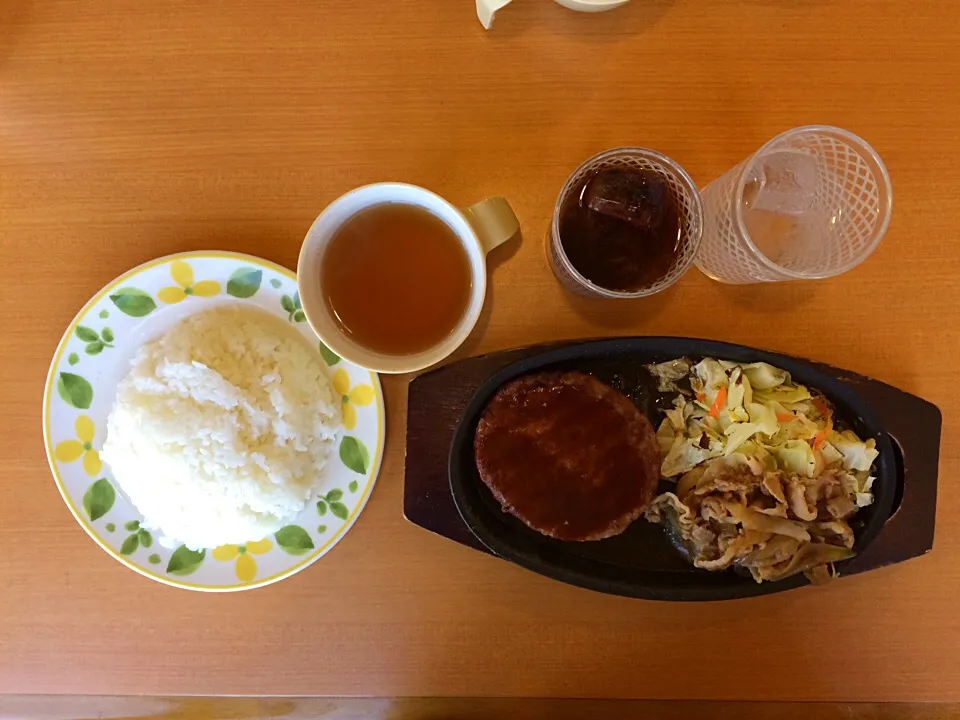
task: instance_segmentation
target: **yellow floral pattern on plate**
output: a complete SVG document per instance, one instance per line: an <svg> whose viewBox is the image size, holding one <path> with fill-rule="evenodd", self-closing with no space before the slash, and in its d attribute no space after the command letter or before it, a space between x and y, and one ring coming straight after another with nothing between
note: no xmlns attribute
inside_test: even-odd
<svg viewBox="0 0 960 720"><path fill-rule="evenodd" d="M160 545L149 530L139 526L143 519L113 484L109 468L99 452L110 403L93 401L114 392L126 364L102 360L91 370L85 349L96 344L95 332L104 346L115 345L123 355L133 352L146 334L199 311L207 302L190 302L190 295L232 302L235 297L279 318L289 319L289 312L276 298L288 295L296 308L296 280L292 272L264 261L231 253L208 252L161 258L125 273L102 289L65 331L48 374L44 398L44 443L58 489L80 524L112 557L150 578L172 586L204 591L245 590L274 582L299 571L323 555L343 537L371 494L382 449L383 435L382 393L376 376L326 351L323 355L332 385L334 372L341 368L336 381L339 401L349 429L324 471L325 508L339 523L315 525L319 508L310 505L298 524L287 525L264 540L202 550ZM311 343L318 342L308 327L295 317L293 327ZM101 325L109 316L109 337Z"/></svg>
<svg viewBox="0 0 960 720"><path fill-rule="evenodd" d="M274 547L269 539L264 539L259 541L249 542L244 545L223 545L213 549L211 554L216 561L226 562L236 559L235 570L237 578L243 582L251 582L257 575L257 565L253 555L264 555Z"/></svg>
<svg viewBox="0 0 960 720"><path fill-rule="evenodd" d="M95 476L100 472L102 465L98 451L92 447L95 431L95 426L92 420L86 415L81 415L76 420L75 424L76 440L68 440L58 443L55 448L55 457L59 462L68 463L73 462L82 457L83 468L88 476Z"/></svg>
<svg viewBox="0 0 960 720"><path fill-rule="evenodd" d="M332 381L335 392L341 399L342 422L345 430L353 430L357 422L356 407L370 405L376 397L372 385L362 384L351 387L348 373L343 369L338 369L334 374Z"/></svg>
<svg viewBox="0 0 960 720"><path fill-rule="evenodd" d="M166 304L175 304L180 302L190 295L207 298L218 295L221 290L220 284L215 281L205 280L194 283L194 271L186 261L176 260L170 264L170 273L172 278L177 285L176 287L165 287L158 291L157 297Z"/></svg>

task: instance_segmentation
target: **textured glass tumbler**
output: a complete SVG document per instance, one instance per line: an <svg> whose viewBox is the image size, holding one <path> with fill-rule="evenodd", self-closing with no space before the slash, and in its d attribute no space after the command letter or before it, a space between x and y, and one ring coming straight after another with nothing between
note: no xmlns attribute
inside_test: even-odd
<svg viewBox="0 0 960 720"><path fill-rule="evenodd" d="M669 158L653 150L642 148L620 148L606 151L588 159L572 173L561 190L554 211L547 246L548 260L555 275L565 287L577 293L603 298L633 298L649 296L674 284L691 266L696 255L702 234L703 218L700 196L693 181L679 165ZM582 275L571 263L562 246L559 230L560 212L568 196L589 176L605 168L622 168L653 171L663 178L675 200L680 216L680 233L677 245L677 256L666 274L646 286L634 291L621 291L608 289L594 283Z"/></svg>
<svg viewBox="0 0 960 720"><path fill-rule="evenodd" d="M702 272L719 282L738 284L833 277L855 267L873 252L888 228L892 209L892 190L888 172L876 152L861 138L837 127L809 126L790 130L772 139L752 156L706 186L701 193L704 210L704 237L695 263Z"/></svg>

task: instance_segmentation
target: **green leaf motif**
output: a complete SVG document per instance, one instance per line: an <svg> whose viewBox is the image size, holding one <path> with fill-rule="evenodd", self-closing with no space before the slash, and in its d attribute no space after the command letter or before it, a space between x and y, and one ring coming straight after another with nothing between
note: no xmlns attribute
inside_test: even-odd
<svg viewBox="0 0 960 720"><path fill-rule="evenodd" d="M282 528L274 534L279 546L288 553L294 555L301 555L306 553L314 548L314 544L308 533L302 528L296 525L289 525Z"/></svg>
<svg viewBox="0 0 960 720"><path fill-rule="evenodd" d="M349 514L348 508L343 504L339 502L330 502L330 509L332 514L342 520L346 520Z"/></svg>
<svg viewBox="0 0 960 720"><path fill-rule="evenodd" d="M57 386L58 395L68 404L75 408L83 410L89 409L93 398L93 389L89 382L80 376L71 373L61 372L58 379Z"/></svg>
<svg viewBox="0 0 960 720"><path fill-rule="evenodd" d="M319 349L322 356L327 365L330 366L336 365L341 359L338 355L331 350L321 341L319 344Z"/></svg>
<svg viewBox="0 0 960 720"><path fill-rule="evenodd" d="M296 291L293 297L293 301L295 306L297 309L301 309L302 307L300 298L299 293L299 291Z"/></svg>
<svg viewBox="0 0 960 720"><path fill-rule="evenodd" d="M324 534L327 530L327 526L325 525L322 525L318 526L317 531L320 534Z"/></svg>
<svg viewBox="0 0 960 720"><path fill-rule="evenodd" d="M138 534L132 534L125 539L120 549L121 554L129 556L133 554L139 547L139 538Z"/></svg>
<svg viewBox="0 0 960 720"><path fill-rule="evenodd" d="M111 343L114 341L115 337L112 331L109 327L104 327L101 332L103 341L107 343Z"/></svg>
<svg viewBox="0 0 960 720"><path fill-rule="evenodd" d="M105 478L100 478L91 485L84 494L82 502L84 509L91 521L94 521L104 516L113 506L116 498L116 494L114 489L110 482ZM108 531L112 531L110 527L111 523L107 525Z"/></svg>
<svg viewBox="0 0 960 720"><path fill-rule="evenodd" d="M114 532L116 528L115 524L111 522L106 524L105 527L108 532Z"/></svg>
<svg viewBox="0 0 960 720"><path fill-rule="evenodd" d="M75 332L76 336L82 341L87 343L99 341L100 337L94 330L84 326L78 326Z"/></svg>
<svg viewBox="0 0 960 720"><path fill-rule="evenodd" d="M306 317L303 310L297 309L293 314L292 321L298 323L302 323L306 321Z"/></svg>
<svg viewBox="0 0 960 720"><path fill-rule="evenodd" d="M318 513L321 517L326 515L327 511L327 503L323 500L318 500L317 505L317 509Z"/></svg>
<svg viewBox="0 0 960 720"><path fill-rule="evenodd" d="M259 290L262 280L262 270L257 269L250 267L244 267L238 269L231 274L227 284L227 293L232 296L243 299L252 297Z"/></svg>
<svg viewBox="0 0 960 720"><path fill-rule="evenodd" d="M343 496L343 491L339 489L335 489L326 494L326 500L331 503L341 500Z"/></svg>
<svg viewBox="0 0 960 720"><path fill-rule="evenodd" d="M153 540L151 533L144 529L140 529L137 534L139 539L140 545L145 548L151 548Z"/></svg>
<svg viewBox="0 0 960 720"><path fill-rule="evenodd" d="M349 483L349 490L351 493L355 493L357 491L358 487L358 481L354 480Z"/></svg>
<svg viewBox="0 0 960 720"><path fill-rule="evenodd" d="M68 357L68 362L71 366L76 365L79 361L79 356L75 353L70 353Z"/></svg>
<svg viewBox="0 0 960 720"><path fill-rule="evenodd" d="M282 283L279 279L275 278L274 278L270 280L270 282L271 286L276 289L280 288Z"/></svg>
<svg viewBox="0 0 960 720"><path fill-rule="evenodd" d="M161 560L160 556L158 554L154 553L148 557L148 562L152 564L159 564Z"/></svg>
<svg viewBox="0 0 960 720"><path fill-rule="evenodd" d="M101 319L105 319L109 317L109 312L105 309L100 311L99 316Z"/></svg>
<svg viewBox="0 0 960 720"><path fill-rule="evenodd" d="M136 288L122 288L110 296L111 301L116 305L119 310L132 317L143 317L149 314L155 310L157 306L152 297L143 291Z"/></svg>
<svg viewBox="0 0 960 720"><path fill-rule="evenodd" d="M183 544L172 553L166 568L166 573L181 576L185 576L194 572L202 563L205 557L206 550L195 551L188 548Z"/></svg>
<svg viewBox="0 0 960 720"><path fill-rule="evenodd" d="M88 344L85 348L85 353L92 356L98 354L102 352L105 346L102 342L97 341L93 343Z"/></svg>
<svg viewBox="0 0 960 720"><path fill-rule="evenodd" d="M281 305L286 312L291 314L295 312L296 307L292 298L286 294L281 297Z"/></svg>
<svg viewBox="0 0 960 720"><path fill-rule="evenodd" d="M127 531L131 532L135 531L139 529L140 525L139 521L134 520L129 522L125 523L124 527Z"/></svg>
<svg viewBox="0 0 960 720"><path fill-rule="evenodd" d="M363 443L351 436L347 436L342 439L339 451L339 455L342 462L351 470L362 475L366 474L369 464L369 452Z"/></svg>

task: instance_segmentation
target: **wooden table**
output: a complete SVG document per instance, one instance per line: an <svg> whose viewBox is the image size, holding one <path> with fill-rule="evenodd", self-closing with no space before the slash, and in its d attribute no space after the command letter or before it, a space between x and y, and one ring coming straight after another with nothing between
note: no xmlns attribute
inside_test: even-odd
<svg viewBox="0 0 960 720"><path fill-rule="evenodd" d="M0 236L2 240L0 433L6 458L0 481L0 692L34 693L479 695L792 700L960 700L960 509L957 401L960 348L960 169L958 16L950 0L640 0L607 15L578 15L544 0L516 0L488 34L479 27L470 0L274 0L270 1L8 0L0 4ZM389 419L385 465L371 502L345 540L317 565L273 587L234 595L201 595L154 584L121 566L91 542L70 516L48 473L39 430L42 386L52 352L71 315L105 283L141 261L177 251L211 248L249 252L292 267L308 224L327 202L354 186L387 178L419 183L462 205L495 193L509 197L522 221L523 240L495 257L487 313L460 356L553 339L606 335L675 334L721 339L804 355L879 378L938 403L946 413L935 551L924 558L815 589L738 602L691 605L630 601L564 586L418 530L401 517L407 377L384 377ZM815 121L849 128L872 142L889 166L896 197L892 229L871 260L842 278L807 284L728 288L691 271L674 290L638 303L586 302L564 294L545 265L543 241L557 191L571 169L595 151L628 143L655 147L679 161L702 186L782 129Z"/></svg>

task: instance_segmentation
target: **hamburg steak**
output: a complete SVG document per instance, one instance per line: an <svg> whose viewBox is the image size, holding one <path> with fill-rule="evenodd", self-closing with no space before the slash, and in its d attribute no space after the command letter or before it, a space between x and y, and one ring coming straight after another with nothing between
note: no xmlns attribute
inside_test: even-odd
<svg viewBox="0 0 960 720"><path fill-rule="evenodd" d="M475 459L480 476L502 508L542 534L566 541L593 541L617 535L641 515L654 493L659 480L660 452L652 425L630 400L615 389L581 372L546 372L523 376L504 385L488 404L478 424L474 440Z"/></svg>

